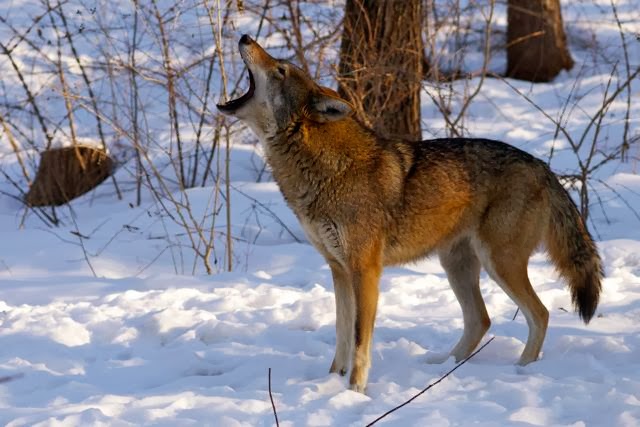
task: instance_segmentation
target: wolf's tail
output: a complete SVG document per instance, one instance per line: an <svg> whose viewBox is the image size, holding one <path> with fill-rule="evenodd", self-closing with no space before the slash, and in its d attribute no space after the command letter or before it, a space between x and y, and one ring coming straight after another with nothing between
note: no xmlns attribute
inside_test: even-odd
<svg viewBox="0 0 640 427"><path fill-rule="evenodd" d="M600 258L593 240L576 207L567 192L554 176L550 176L551 192L550 196L551 208L550 226L546 240L546 246L552 260L562 277L567 281L571 294L573 304L581 319L587 324L594 315L598 303L601 290L601 281L603 277L603 270Z"/></svg>

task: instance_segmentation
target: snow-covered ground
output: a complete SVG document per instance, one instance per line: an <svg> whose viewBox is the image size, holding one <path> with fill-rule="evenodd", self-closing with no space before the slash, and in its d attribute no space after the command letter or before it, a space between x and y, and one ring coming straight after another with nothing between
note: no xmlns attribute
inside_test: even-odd
<svg viewBox="0 0 640 427"><path fill-rule="evenodd" d="M234 238L234 271L207 276L185 243L184 231L169 218L150 194L144 192L141 207L132 206L132 191L117 202L110 181L58 211L66 218L63 227L49 228L8 195L14 187L1 180L0 205L0 424L11 426L160 425L275 426L268 390L268 368L272 369L272 391L281 426L362 426L409 398L455 366L452 358L436 365L458 340L462 330L462 314L436 258L385 271L382 281L367 395L348 391L348 379L328 373L335 343L334 297L328 265L308 243L273 181L256 182L256 169L260 169L260 151L240 132L232 142L232 234ZM572 311L569 294L543 253L533 256L529 270L531 281L551 315L541 360L524 367L514 366L526 340L527 324L505 293L483 273L480 285L493 323L486 338L496 337L487 347L437 386L384 420L380 425L431 426L635 426L640 425L640 204L640 176L636 175L638 148L633 146L627 163L613 162L601 168L594 178L590 226L598 241L606 272L600 306L593 321L586 327ZM609 3L568 2L565 14L577 67L549 84L510 83L556 118L562 117L569 133L577 139L602 101L611 70L600 57L602 71L579 43ZM552 168L564 173L575 170L576 158L561 136L554 138L555 126L504 82L489 78L468 112L468 127L472 135L505 140L545 159L553 146ZM615 102L600 135L603 147L613 146L621 138L626 97ZM427 94L422 101L425 136L441 134L442 120ZM212 187L188 189L189 201L202 218L210 207ZM640 134L640 81L633 84L630 133ZM619 13L630 31L640 32L633 1L618 2ZM597 40L615 45L617 27L605 26ZM0 164L12 174L18 167L6 146ZM639 66L640 43L629 39L632 66ZM119 182L131 181L132 164L118 170ZM216 217L216 231L225 232L224 213ZM572 95L578 102L567 115L565 100ZM217 248L218 267L223 270L225 251ZM462 93L465 83L457 81L455 89Z"/></svg>
<svg viewBox="0 0 640 427"><path fill-rule="evenodd" d="M388 270L382 279L380 304L373 350L373 364L367 396L348 391L346 379L327 372L333 356L335 317L330 272L322 259L308 244L286 241L253 245L245 271L207 276L173 275L169 258L157 262L140 275L134 273L154 254L148 233L122 239L119 250L92 259L97 278L91 274L78 247L59 239L72 237L67 230L56 230L58 237L43 229L10 230L16 214L4 207L0 281L0 377L17 376L14 380L0 385L0 425L273 425L273 418L267 390L267 371L272 368L272 389L282 425L362 425L405 400L455 366L451 358L442 364L428 364L450 349L461 333L462 319L457 303L436 260ZM429 392L388 419L388 425L608 425L631 426L640 423L640 242L636 232L633 239L614 239L599 242L607 274L597 317L586 327L571 310L569 295L542 253L531 260L530 277L552 317L541 360L523 368L515 365L526 339L527 327L521 314L512 320L516 307L494 283L482 276L482 289L493 323L489 335L497 338L482 352ZM134 215L125 203L110 207L111 231L105 226L86 241L90 253ZM283 205L272 183L247 185L265 202ZM77 215L100 208L99 202L85 208L80 201ZM288 218L289 226L300 232L294 221Z"/></svg>

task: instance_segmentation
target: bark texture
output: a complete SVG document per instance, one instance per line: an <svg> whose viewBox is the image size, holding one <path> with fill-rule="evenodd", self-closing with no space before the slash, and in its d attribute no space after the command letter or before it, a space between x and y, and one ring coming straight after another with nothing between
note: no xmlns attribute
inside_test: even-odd
<svg viewBox="0 0 640 427"><path fill-rule="evenodd" d="M572 68L574 63L567 47L566 36L564 31L559 0L508 0L507 57L507 76L523 80L535 82L549 82L563 70L568 70Z"/></svg>
<svg viewBox="0 0 640 427"><path fill-rule="evenodd" d="M392 1L378 0L346 0L344 27L341 46L339 72L339 93L354 105L357 118L383 137L400 137L413 140L421 140L420 105L420 95L424 56L423 52L421 0Z"/></svg>
<svg viewBox="0 0 640 427"><path fill-rule="evenodd" d="M42 153L36 177L25 198L25 202L31 206L56 206L64 204L77 197L93 189L111 175L114 162L101 148L78 145L74 146L47 150Z"/></svg>

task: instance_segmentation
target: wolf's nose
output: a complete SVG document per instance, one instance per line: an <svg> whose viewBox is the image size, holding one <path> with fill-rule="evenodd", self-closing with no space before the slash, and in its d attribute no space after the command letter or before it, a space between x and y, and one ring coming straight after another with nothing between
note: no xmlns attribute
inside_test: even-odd
<svg viewBox="0 0 640 427"><path fill-rule="evenodd" d="M242 44L250 44L254 41L252 39L249 35L245 34L240 38L239 43Z"/></svg>

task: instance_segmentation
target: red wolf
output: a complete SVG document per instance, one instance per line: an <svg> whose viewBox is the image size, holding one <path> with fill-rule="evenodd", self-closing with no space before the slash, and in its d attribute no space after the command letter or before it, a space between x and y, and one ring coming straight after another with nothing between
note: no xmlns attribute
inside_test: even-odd
<svg viewBox="0 0 640 427"><path fill-rule="evenodd" d="M352 107L333 90L317 85L304 71L289 62L275 59L246 34L239 41L240 54L249 71L250 88L242 97L217 106L221 112L244 121L260 138L275 179L310 240L330 265L334 284L337 315L335 357L329 371L345 375L351 365L350 388L364 393L370 366L370 352L379 291L378 284L384 266L411 262L436 252L462 309L465 330L451 353L458 362L471 354L491 325L479 288L480 267L508 294L525 316L530 332L519 362L523 365L537 360L548 325L548 312L535 293L527 275L528 260L536 248L543 244L571 292L573 304L586 324L597 309L603 273L597 249L571 198L545 163L520 150L502 142L480 139L454 138L415 142L379 138L351 117Z"/></svg>

